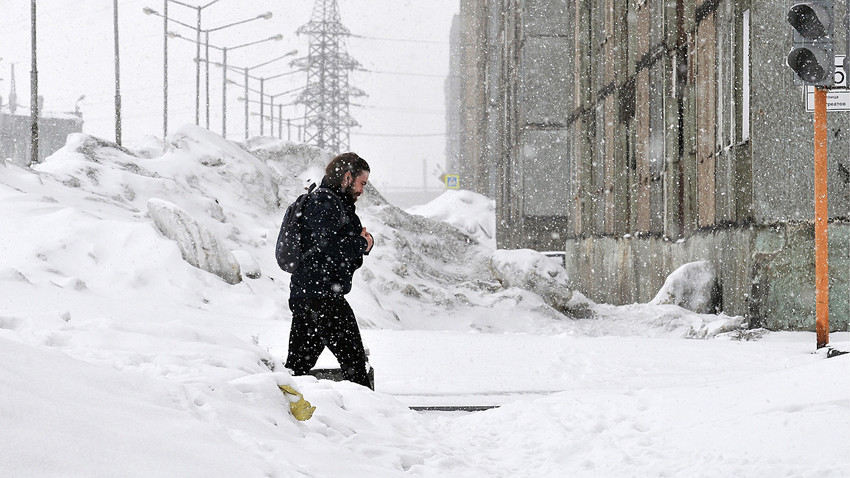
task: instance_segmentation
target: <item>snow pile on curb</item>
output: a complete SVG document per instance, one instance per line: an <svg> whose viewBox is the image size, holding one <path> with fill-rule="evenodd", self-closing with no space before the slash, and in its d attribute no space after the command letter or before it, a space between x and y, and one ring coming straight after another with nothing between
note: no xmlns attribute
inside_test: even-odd
<svg viewBox="0 0 850 478"><path fill-rule="evenodd" d="M720 304L720 290L718 286L715 266L710 261L699 261L682 265L668 276L664 284L657 294L649 303L657 305L664 304L673 304L698 313L708 314L715 312Z"/></svg>
<svg viewBox="0 0 850 478"><path fill-rule="evenodd" d="M566 270L555 260L539 252L528 249L518 250L496 250L491 257L490 264L496 276L505 287L517 287L535 292L543 298L548 305L563 313L568 313L568 304L572 297L572 292L569 287L569 280Z"/></svg>
<svg viewBox="0 0 850 478"><path fill-rule="evenodd" d="M472 191L460 190L448 190L441 195L425 205L414 206L406 209L407 213L423 216L438 221L448 223L473 240L491 249L496 249L496 206L495 201Z"/></svg>

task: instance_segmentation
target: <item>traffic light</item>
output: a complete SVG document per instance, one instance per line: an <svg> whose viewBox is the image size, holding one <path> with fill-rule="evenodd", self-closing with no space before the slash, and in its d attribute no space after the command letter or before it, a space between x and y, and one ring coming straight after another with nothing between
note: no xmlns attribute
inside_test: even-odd
<svg viewBox="0 0 850 478"><path fill-rule="evenodd" d="M803 84L828 87L833 86L834 76L834 5L833 0L803 0L793 2L787 13L787 21L794 28L792 49L787 58L787 64L796 74L797 80Z"/></svg>

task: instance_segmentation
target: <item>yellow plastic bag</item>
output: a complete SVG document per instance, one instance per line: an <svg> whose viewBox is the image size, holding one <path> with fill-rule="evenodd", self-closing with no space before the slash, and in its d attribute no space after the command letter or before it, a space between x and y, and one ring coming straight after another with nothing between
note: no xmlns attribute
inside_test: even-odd
<svg viewBox="0 0 850 478"><path fill-rule="evenodd" d="M317 407L312 406L308 401L304 399L303 395L287 384L278 386L290 402L290 409L293 416L300 421L305 421L310 419Z"/></svg>

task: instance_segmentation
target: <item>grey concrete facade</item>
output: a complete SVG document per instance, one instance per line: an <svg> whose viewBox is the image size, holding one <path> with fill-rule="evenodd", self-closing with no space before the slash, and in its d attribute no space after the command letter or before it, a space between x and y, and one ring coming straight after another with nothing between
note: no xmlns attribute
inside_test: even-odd
<svg viewBox="0 0 850 478"><path fill-rule="evenodd" d="M815 292L813 225L805 223L779 223L769 226L729 227L700 231L678 242L656 236L639 239L606 237L566 240L565 262L574 287L593 300L609 303L646 303L654 297L670 273L685 263L704 260L712 262L718 271L724 313L749 317L751 327L797 330L813 330L814 323L813 312ZM829 226L830 244L830 325L832 330L847 330L850 313L850 223L834 223Z"/></svg>
<svg viewBox="0 0 850 478"><path fill-rule="evenodd" d="M712 259L723 277L724 310L749 317L750 323L775 328L814 328L814 300L807 299L814 282L813 239L807 232L814 216L813 117L806 109L802 88L794 84L784 59L791 46L790 28L785 22L786 1L693 0L461 0L461 14L462 40L476 42L458 74L467 88L460 99L467 127L461 130L459 157L476 185L496 181L498 244L501 248L566 249L568 269L579 290L598 302L621 303L650 300L668 273L689 260ZM829 113L829 196L832 329L848 330L848 225L850 210L850 112ZM784 230L781 252L760 252L771 230ZM663 256L663 267L642 267L639 262ZM845 32L838 28L836 47L840 54ZM836 1L837 17L842 16L846 1ZM469 188L487 194L487 188Z"/></svg>
<svg viewBox="0 0 850 478"><path fill-rule="evenodd" d="M26 116L0 113L0 159L11 159L16 165L25 166L30 165L31 146L30 142L31 130L31 121L30 116ZM39 118L39 159L43 159L52 154L64 146L69 134L82 131L83 118L72 114L48 114Z"/></svg>

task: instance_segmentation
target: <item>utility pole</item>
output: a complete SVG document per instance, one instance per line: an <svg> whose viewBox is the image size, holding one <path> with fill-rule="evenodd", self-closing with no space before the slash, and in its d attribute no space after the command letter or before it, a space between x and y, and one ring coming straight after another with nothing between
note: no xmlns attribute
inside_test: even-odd
<svg viewBox="0 0 850 478"><path fill-rule="evenodd" d="M167 141L166 140L168 129L168 19L168 0L164 0L163 21L163 36L164 40L163 59L163 142Z"/></svg>
<svg viewBox="0 0 850 478"><path fill-rule="evenodd" d="M305 142L338 153L349 150L350 128L359 124L349 115L350 96L365 96L364 92L348 85L348 72L358 67L359 63L348 55L344 48L343 39L352 33L341 23L337 0L316 0L310 22L296 30L300 34L309 34L310 42L308 57L297 60L294 65L307 70L307 86L295 102L305 105Z"/></svg>
<svg viewBox="0 0 850 478"><path fill-rule="evenodd" d="M29 166L39 162L39 128L38 123L39 119L38 100L38 82L37 59L36 48L37 44L36 11L36 0L31 0L31 62L32 60L31 70L31 150Z"/></svg>
<svg viewBox="0 0 850 478"><path fill-rule="evenodd" d="M122 142L121 103L120 82L119 40L118 15L118 0L113 0L114 20L114 55L115 77L115 143L121 146Z"/></svg>
<svg viewBox="0 0 850 478"><path fill-rule="evenodd" d="M17 109L17 97L16 90L15 69L15 65L13 62L11 65L11 79L10 92L8 100L10 112L13 116Z"/></svg>

